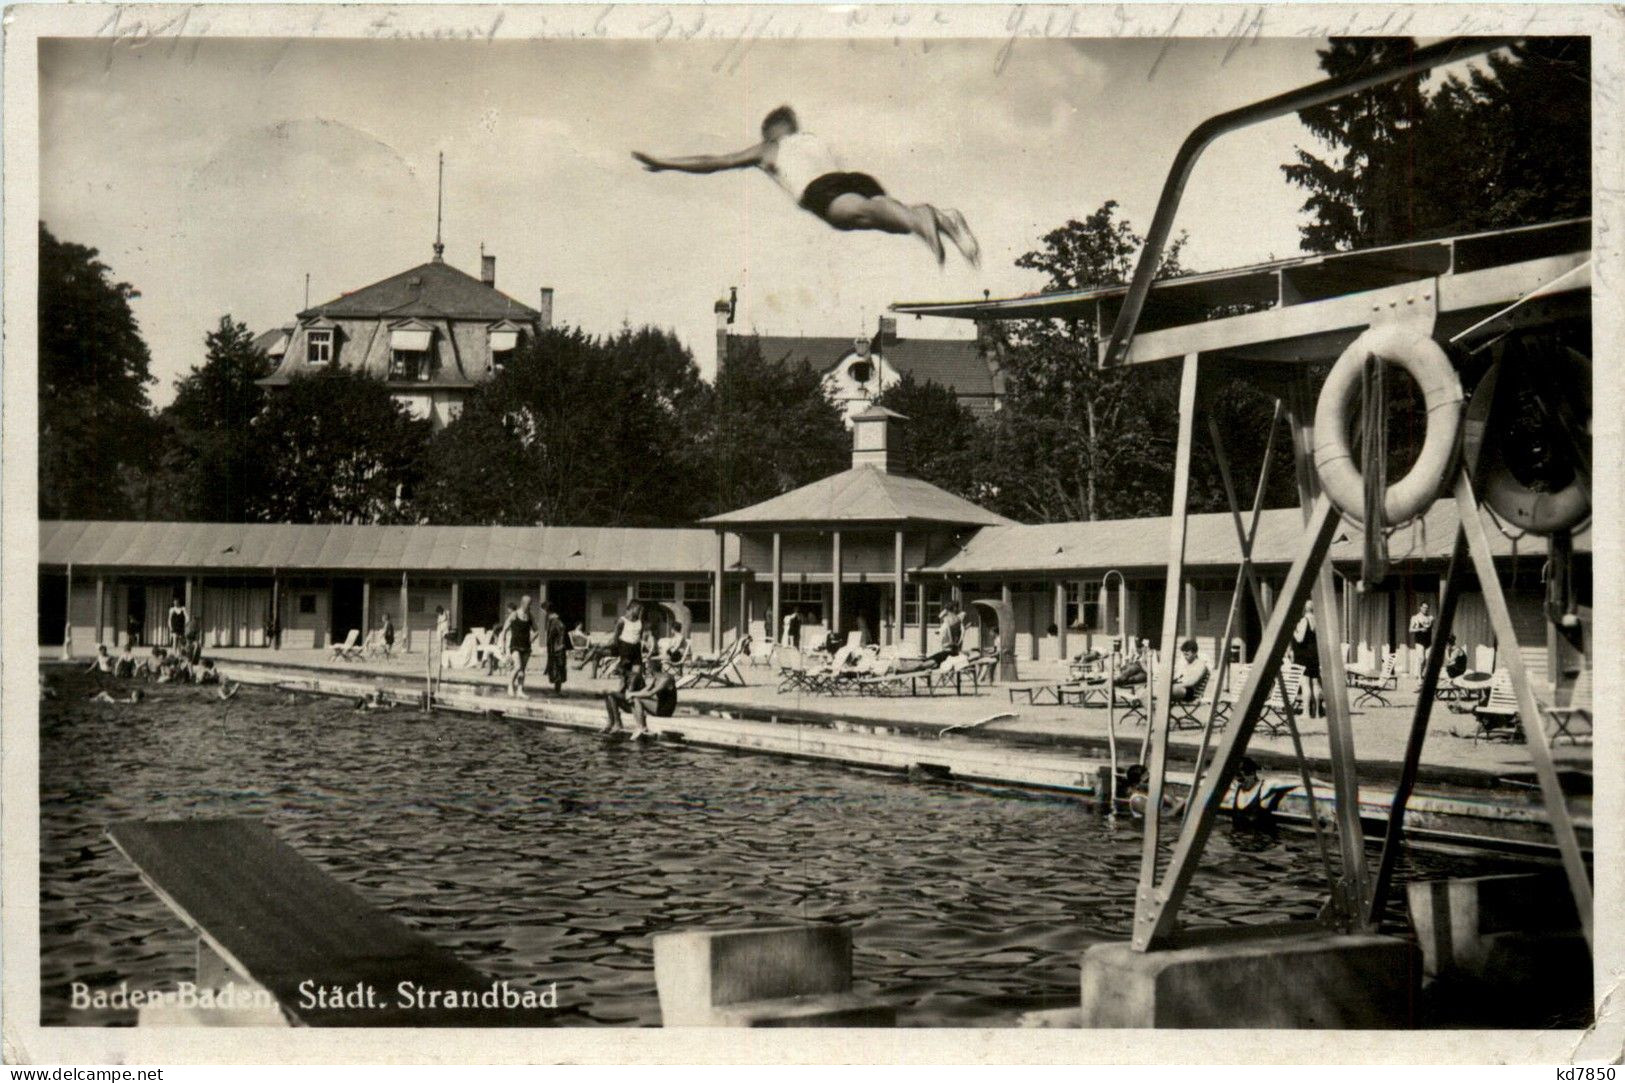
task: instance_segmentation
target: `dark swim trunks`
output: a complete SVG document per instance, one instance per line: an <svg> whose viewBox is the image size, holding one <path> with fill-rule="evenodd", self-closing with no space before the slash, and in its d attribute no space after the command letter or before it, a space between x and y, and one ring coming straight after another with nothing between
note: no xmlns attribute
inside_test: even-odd
<svg viewBox="0 0 1625 1083"><path fill-rule="evenodd" d="M821 175L808 184L800 199L800 207L821 217L837 197L844 194L854 194L868 198L886 195L885 191L873 177L865 173L838 172Z"/></svg>

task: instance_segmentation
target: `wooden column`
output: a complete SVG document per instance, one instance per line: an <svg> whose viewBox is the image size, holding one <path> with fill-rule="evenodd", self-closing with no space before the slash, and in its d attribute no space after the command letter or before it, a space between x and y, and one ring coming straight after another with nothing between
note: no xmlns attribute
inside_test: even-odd
<svg viewBox="0 0 1625 1083"><path fill-rule="evenodd" d="M1066 607L1065 580L1057 580L1054 585L1052 608L1052 619L1057 628L1058 650L1059 657L1063 662L1069 658Z"/></svg>
<svg viewBox="0 0 1625 1083"><path fill-rule="evenodd" d="M772 590L770 638L777 642L783 633L784 619L782 608L782 533L774 530L772 537ZM792 648L800 648L798 643L788 643L783 645Z"/></svg>
<svg viewBox="0 0 1625 1083"><path fill-rule="evenodd" d="M750 615L749 600L749 581L742 577L740 581L739 622L739 635L743 636L749 634L749 619Z"/></svg>
<svg viewBox="0 0 1625 1083"><path fill-rule="evenodd" d="M184 599L183 603L188 615L189 626L186 631L191 632L193 626L201 628L200 615L194 610L194 586L195 576L186 576L184 582Z"/></svg>
<svg viewBox="0 0 1625 1083"><path fill-rule="evenodd" d="M927 625L926 600L926 587L923 580L916 580L916 599L917 621L916 631L918 651L919 655L923 657L927 654Z"/></svg>
<svg viewBox="0 0 1625 1083"><path fill-rule="evenodd" d="M840 530L832 531L832 584L831 619L830 630L840 637L842 626L842 588L843 570L842 537Z"/></svg>
<svg viewBox="0 0 1625 1083"><path fill-rule="evenodd" d="M462 625L460 607L461 599L460 580L454 577L451 581L450 592L450 598L449 625L454 639L460 642Z"/></svg>
<svg viewBox="0 0 1625 1083"><path fill-rule="evenodd" d="M96 610L94 643L100 645L104 640L104 612L105 576L98 574L95 581L95 598Z"/></svg>
<svg viewBox="0 0 1625 1083"><path fill-rule="evenodd" d="M1368 920L1370 882L1360 814L1353 727L1341 648L1342 635L1330 560L1322 559L1313 578L1311 595L1316 613L1318 650L1339 840L1342 861L1338 905L1356 931L1364 931ZM1320 494L1319 478L1314 464L1313 429L1315 399L1305 377L1294 390L1289 414L1299 495L1307 526L1309 511Z"/></svg>
<svg viewBox="0 0 1625 1083"><path fill-rule="evenodd" d="M1007 628L999 627L998 634L1002 641L1000 654L1001 658L1007 655L1014 658L1015 646L1015 627ZM1008 581L1002 581L1000 587L1000 599L1006 610L1010 615L1012 624L1014 624L1013 596L1011 587ZM984 628L983 641L980 645L981 649L986 650L988 645L988 639Z"/></svg>
<svg viewBox="0 0 1625 1083"><path fill-rule="evenodd" d="M371 582L369 577L363 577L362 606L362 615L361 622L363 639L371 630ZM342 634L347 635L347 631Z"/></svg>
<svg viewBox="0 0 1625 1083"><path fill-rule="evenodd" d="M400 626L402 634L402 652L409 652L411 648L411 624L410 620L408 574L403 570L401 577L399 600L400 614Z"/></svg>
<svg viewBox="0 0 1625 1083"><path fill-rule="evenodd" d="M275 632L267 646L280 650L281 624L281 585L279 571L274 568L272 577L271 600L271 621Z"/></svg>
<svg viewBox="0 0 1625 1083"><path fill-rule="evenodd" d="M1166 749L1170 718L1170 701L1186 543L1190 463L1198 381L1198 354L1184 356L1181 378L1173 486L1168 541L1162 629L1162 657L1149 682L1152 700L1147 733L1149 782L1148 809L1161 809L1166 767ZM1140 875L1136 899L1136 916L1132 944L1139 952L1147 949L1161 903L1157 887L1161 816L1148 816L1143 831Z"/></svg>
<svg viewBox="0 0 1625 1083"><path fill-rule="evenodd" d="M893 623L892 644L900 646L903 640L904 608L906 585L905 556L905 534L900 528L895 534L894 553Z"/></svg>
<svg viewBox="0 0 1625 1083"><path fill-rule="evenodd" d="M717 534L713 575L713 600L710 625L710 645L713 654L721 651L723 643L722 634L722 623L724 615L725 549L725 533L719 530Z"/></svg>
<svg viewBox="0 0 1625 1083"><path fill-rule="evenodd" d="M1194 616L1196 609L1196 589L1193 582L1187 581L1184 585L1184 637L1189 638L1194 638Z"/></svg>
<svg viewBox="0 0 1625 1083"><path fill-rule="evenodd" d="M1264 610L1259 614L1261 623L1267 623L1275 605L1275 597L1273 585L1267 581L1261 581L1260 586Z"/></svg>

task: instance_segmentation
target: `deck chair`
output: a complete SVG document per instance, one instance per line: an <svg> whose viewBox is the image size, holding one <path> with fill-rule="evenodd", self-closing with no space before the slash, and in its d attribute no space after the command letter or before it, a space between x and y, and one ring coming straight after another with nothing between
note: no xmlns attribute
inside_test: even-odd
<svg viewBox="0 0 1625 1083"><path fill-rule="evenodd" d="M1269 736L1280 736L1288 731L1288 718L1296 714L1305 667L1292 663L1283 663L1280 668L1280 679L1270 682L1269 694L1264 704L1257 723ZM1282 684L1284 680L1286 700L1282 696ZM1290 702L1293 715L1288 715Z"/></svg>
<svg viewBox="0 0 1625 1083"><path fill-rule="evenodd" d="M1251 663L1235 663L1227 667L1226 674L1228 685L1219 701L1214 715L1216 727L1225 724L1233 715L1241 693L1250 674Z"/></svg>
<svg viewBox="0 0 1625 1083"><path fill-rule="evenodd" d="M1487 699L1473 711L1477 726L1472 736L1475 743L1480 739L1490 740L1501 738L1514 742L1523 741L1522 722L1519 716L1519 705L1507 670L1497 670L1494 676Z"/></svg>
<svg viewBox="0 0 1625 1083"><path fill-rule="evenodd" d="M330 660L359 660L362 656L361 648L358 644L361 634L359 629L352 628L349 632L347 638L341 643L334 643L331 649Z"/></svg>
<svg viewBox="0 0 1625 1083"><path fill-rule="evenodd" d="M1350 667L1345 671L1348 687L1359 691L1360 695L1354 700L1353 707L1369 702L1373 702L1386 706L1392 706L1382 692L1397 689L1398 683L1397 671L1398 657L1394 652L1384 656L1380 670L1374 672Z"/></svg>
<svg viewBox="0 0 1625 1083"><path fill-rule="evenodd" d="M1550 740L1554 746L1561 737L1567 737L1577 746L1583 736L1589 741L1592 735L1592 670L1586 666L1578 675L1569 704L1565 706L1548 706L1543 709L1553 724Z"/></svg>
<svg viewBox="0 0 1625 1083"><path fill-rule="evenodd" d="M883 667L879 660L879 648L875 644L860 648L846 648L832 668L832 672L820 682L816 690L826 694L840 694L844 692L862 691L859 682L864 678L883 675Z"/></svg>
<svg viewBox="0 0 1625 1083"><path fill-rule="evenodd" d="M737 639L720 654L713 659L707 660L696 659L691 662L683 676L677 680L677 688L684 689L703 687L742 687L746 683L738 667L739 660L749 648L750 637L746 635Z"/></svg>
<svg viewBox="0 0 1625 1083"><path fill-rule="evenodd" d="M1207 711L1213 707L1213 697L1207 692L1212 682L1213 674L1211 668L1196 685L1194 698L1187 700L1170 703L1170 730L1176 730L1189 728L1202 729L1205 725Z"/></svg>

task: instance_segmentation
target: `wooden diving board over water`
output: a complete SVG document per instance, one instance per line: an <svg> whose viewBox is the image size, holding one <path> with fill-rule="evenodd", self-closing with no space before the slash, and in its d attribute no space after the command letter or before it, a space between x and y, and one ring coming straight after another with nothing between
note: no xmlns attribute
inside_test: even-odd
<svg viewBox="0 0 1625 1083"><path fill-rule="evenodd" d="M205 946L243 980L267 990L290 1023L311 1026L544 1026L553 1023L553 1011L534 1004L539 994L525 987L494 981L363 898L281 841L263 824L246 818L118 823L107 831L114 845L132 862L150 888L200 937L200 973ZM517 1003L504 1008L504 994Z"/></svg>

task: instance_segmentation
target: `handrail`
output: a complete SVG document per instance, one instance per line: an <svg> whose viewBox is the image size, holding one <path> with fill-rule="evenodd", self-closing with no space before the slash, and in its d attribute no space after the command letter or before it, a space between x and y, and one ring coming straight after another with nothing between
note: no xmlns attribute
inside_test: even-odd
<svg viewBox="0 0 1625 1083"><path fill-rule="evenodd" d="M1103 359L1105 365L1119 365L1125 358L1174 221L1187 182L1198 157L1214 139L1233 130L1313 106L1498 48L1516 41L1516 37L1451 38L1416 51L1406 63L1329 79L1211 117L1197 126L1179 148L1167 178Z"/></svg>

